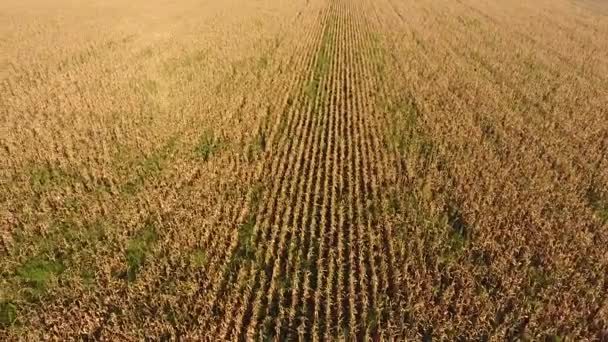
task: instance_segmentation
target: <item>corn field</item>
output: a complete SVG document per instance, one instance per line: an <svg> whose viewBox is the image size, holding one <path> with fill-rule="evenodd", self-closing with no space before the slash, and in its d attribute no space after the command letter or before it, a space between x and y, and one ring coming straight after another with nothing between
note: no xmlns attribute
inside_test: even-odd
<svg viewBox="0 0 608 342"><path fill-rule="evenodd" d="M187 341L298 340L489 340L608 341L608 5L600 0L377 0L131 1L5 0L0 5L0 341L79 340L183 340Z"/></svg>

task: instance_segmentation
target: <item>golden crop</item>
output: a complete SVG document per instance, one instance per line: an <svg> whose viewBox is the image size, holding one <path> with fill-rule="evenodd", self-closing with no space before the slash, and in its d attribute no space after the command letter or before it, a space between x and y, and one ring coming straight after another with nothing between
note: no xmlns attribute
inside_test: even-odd
<svg viewBox="0 0 608 342"><path fill-rule="evenodd" d="M315 0L203 1L154 2L9 0L0 3L0 340L164 340L422 340L608 340L608 57L608 19L605 5L598 0L554 1Z"/></svg>

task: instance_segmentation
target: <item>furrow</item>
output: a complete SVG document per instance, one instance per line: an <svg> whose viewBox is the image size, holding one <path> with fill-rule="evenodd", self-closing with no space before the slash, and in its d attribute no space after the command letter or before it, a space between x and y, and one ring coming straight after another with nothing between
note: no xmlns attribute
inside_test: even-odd
<svg viewBox="0 0 608 342"><path fill-rule="evenodd" d="M285 299L292 280L289 276L293 270L294 258L299 257L301 253L299 248L302 229L296 222L303 205L301 200L304 196L303 185L307 179L308 173L311 167L311 158L309 158L316 134L316 128L320 118L316 115L312 115L312 107L308 106L306 115L310 119L305 133L303 133L305 140L298 153L297 166L292 177L292 183L289 191L291 199L281 221L277 222L277 226L284 227L287 231L282 238L281 243L284 247L279 252L276 263L275 268L272 273L272 285L267 289L268 303L268 316L265 318L261 315L260 319L264 319L264 331L270 333L279 335L281 330L282 320L277 320L277 318L284 315L286 311L284 306L280 305ZM289 244L289 249L284 248Z"/></svg>
<svg viewBox="0 0 608 342"><path fill-rule="evenodd" d="M329 104L328 112L333 119L331 135L331 176L329 184L330 200L328 211L329 223L329 240L328 245L329 253L328 260L329 264L328 275L325 297L326 306L325 315L325 320L327 327L327 331L330 336L335 336L335 331L331 331L338 325L335 321L339 304L336 296L338 283L336 271L339 267L338 260L336 256L336 246L338 243L338 210L339 205L337 191L339 184L339 162L338 149L341 139L339 132L341 121L343 102L341 97L342 89L341 80L339 76L341 70L345 68L343 58L344 42L342 38L343 32L343 16L341 12L337 10L336 17L336 33L334 43L336 50L336 60L335 69L331 71L333 82L333 86L331 90L331 100Z"/></svg>
<svg viewBox="0 0 608 342"><path fill-rule="evenodd" d="M255 260L263 260L262 267L252 273L253 282L251 294L245 305L246 309L243 318L242 328L247 330L241 331L241 336L246 333L249 336L255 335L259 315L262 315L265 309L265 305L261 305L263 291L259 288L264 288L273 267L270 263L271 252L275 247L268 248L268 240L276 241L277 235L279 228L272 224L277 216L277 208L280 207L278 198L277 194L281 194L283 199L280 203L285 203L284 199L287 195L283 177L288 177L293 173L292 168L294 165L292 158L293 140L298 140L299 144L303 141L301 136L297 134L304 130L300 127L304 119L308 121L307 111L303 111L296 108L293 114L297 115L300 125L296 128L287 132L281 139L286 141L287 147L281 150L285 152L274 160L281 160L282 167L281 172L283 176L280 183L276 183L270 195L272 199L268 202L265 210L260 211L259 216L265 219L260 225L262 229L267 230L265 238L261 239L256 246L263 246L257 249L259 253ZM321 29L319 32L319 42L316 46L314 57L309 65L309 73L308 82L314 79L315 75L313 66L317 64L319 56L318 51L323 48L323 40L325 29L326 15L322 14ZM304 92L298 93L298 99L306 103L309 100ZM276 178L276 171L271 170L268 174L271 178ZM302 83L300 89L305 87Z"/></svg>
<svg viewBox="0 0 608 342"><path fill-rule="evenodd" d="M347 334L348 320L348 293L347 293L349 274L350 274L347 260L349 240L348 241L346 215L345 210L350 206L346 202L345 193L347 189L347 178L346 167L347 163L345 147L350 141L347 140L346 130L349 111L349 95L352 90L346 80L346 74L349 69L349 62L346 52L350 50L345 39L340 39L342 62L342 66L339 71L339 86L338 90L340 93L339 100L341 104L338 112L339 118L339 124L336 131L337 141L339 147L336 158L339 161L334 170L337 174L338 179L336 199L336 204L338 233L338 245L336 246L338 253L336 260L338 267L338 278L335 284L335 288L333 296L336 301L336 323L337 335L341 338Z"/></svg>
<svg viewBox="0 0 608 342"><path fill-rule="evenodd" d="M325 178L325 169L320 165L325 152L324 146L326 145L327 119L323 112L323 105L326 101L327 91L326 91L328 79L322 75L316 75L317 79L312 80L311 84L315 87L307 93L314 98L314 106L313 113L318 119L318 123L314 132L315 136L312 148L313 157L311 166L308 174L306 174L308 183L306 194L306 202L304 205L304 211L303 218L298 218L305 222L310 221L310 225L304 224L303 227L310 226L310 234L308 239L304 238L304 244L309 244L309 248L303 246L302 251L308 249L307 259L305 262L309 269L317 254L312 250L316 247L314 242L320 234L318 231L319 227L319 222L317 214L316 216L318 203L322 201L325 194L320 191L321 180ZM289 329L292 334L295 330L295 325L298 324L298 335L302 336L307 332L311 332L307 327L309 314L314 302L311 301L310 278L311 269L305 271L305 279L302 285L303 294L302 295L303 304L298 315L296 301L298 300L293 300L294 305L289 309L291 320ZM323 44L327 43L327 39L331 28L326 25ZM327 59L327 45L319 52L324 56L319 56ZM327 67L318 63L316 72L320 72ZM315 191L310 191L312 184L311 179L316 179Z"/></svg>
<svg viewBox="0 0 608 342"><path fill-rule="evenodd" d="M300 139L300 137L304 137L298 151L298 155L295 168L292 172L291 179L291 184L288 192L290 195L290 201L284 201L288 204L284 209L284 213L279 220L276 216L272 225L282 230L281 242L278 246L282 246L276 255L270 255L276 259L270 272L271 276L271 280L270 284L266 284L265 290L259 291L267 294L263 297L260 306L261 310L257 321L263 321L263 332L267 332L271 333L272 327L280 309L278 305L277 291L281 291L280 287L285 285L284 283L290 280L285 276L286 272L285 267L286 260L291 258L291 253L285 248L291 236L291 230L295 229L293 224L294 214L292 211L298 204L300 197L298 190L298 186L307 175L301 170L303 164L308 164L308 161L304 160L305 151L309 150L314 132L311 128L313 121L316 121L317 117L312 115L310 106L306 116L308 122L304 132L295 135L294 139ZM258 330L254 326L253 330ZM261 336L265 338L268 336Z"/></svg>
<svg viewBox="0 0 608 342"><path fill-rule="evenodd" d="M289 95L289 91L295 91L301 88L307 77L310 78L310 73L294 71L291 82L292 86L286 88L283 105L284 113L278 120L282 120L287 122L287 132L278 135L281 136L280 144L285 145L285 139L294 128L293 128L302 118L302 116L294 115L294 107L293 96ZM242 292L251 287L252 277L249 277L246 282L233 282L235 275L226 278L218 290L219 294L216 298L228 298L229 302L234 303L242 300ZM310 33L310 38L306 40L303 48L307 53L295 55L299 57L294 65L309 65L303 70L310 70L316 59L314 46L318 46L322 35L322 30L315 30L314 26ZM216 327L222 326L224 330L229 331L227 328L233 324L232 319L237 316L237 321L241 320L243 315L221 314L223 306L234 306L237 311L244 306L235 304L225 305L213 304L210 310L228 321ZM287 148L279 149L279 156L274 158L267 158L264 163L266 169L271 168L266 172L278 174L278 170L279 166L285 167L285 163L280 163ZM226 272L231 272L229 267L238 267L238 273L247 272L250 274L255 274L255 268L253 264L248 267L240 267L242 265L231 265L228 263ZM257 247L261 239L262 232L259 225L255 224L253 233L254 245ZM261 218L268 206L260 205L259 208L252 208L252 210L259 210L258 214ZM225 288L231 284L239 284L241 286L231 291ZM237 241L233 254L234 256L238 253L236 249L244 241ZM282 180L282 177L276 177L274 187L275 189ZM260 252L256 247L256 259ZM279 124L274 129L280 129ZM323 28L322 21L320 27ZM278 194L276 190L273 194Z"/></svg>
<svg viewBox="0 0 608 342"><path fill-rule="evenodd" d="M360 35L363 54L360 55L360 65L363 69L364 79L370 82L364 82L363 93L367 95L369 112L364 123L367 138L366 141L372 144L368 148L371 158L370 164L373 169L372 189L374 205L376 210L373 214L371 223L378 231L376 232L377 248L376 252L378 258L377 267L380 271L379 294L379 301L376 306L375 321L376 329L382 332L386 331L384 324L388 324L387 319L393 288L392 267L393 267L389 228L379 216L382 201L378 189L379 185L387 180L384 170L388 169L388 160L379 139L383 135L376 125L381 122L375 110L378 101L374 94L382 93L378 85L383 83L371 63L382 63L382 58L379 54L379 47L369 46L375 42L371 34L372 30L369 26L368 20L361 19L363 31Z"/></svg>
<svg viewBox="0 0 608 342"><path fill-rule="evenodd" d="M368 155L365 133L363 129L363 121L367 115L361 87L364 80L361 74L359 62L355 59L352 64L355 90L354 95L355 108L352 113L354 124L354 134L356 184L356 201L357 215L360 219L358 226L359 228L359 235L357 239L360 243L360 258L362 258L362 267L366 271L359 277L362 284L363 306L359 326L359 338L369 338L369 332L367 328L371 319L374 319L374 312L377 302L377 273L375 265L374 244L375 242L371 233L371 217L370 212L372 209L373 200L369 182L371 176L369 168Z"/></svg>
<svg viewBox="0 0 608 342"><path fill-rule="evenodd" d="M314 131L314 137L308 149L307 168L300 181L300 185L304 194L304 202L300 201L296 210L296 216L295 225L299 227L303 230L302 245L298 250L298 260L297 265L293 268L293 273L297 273L294 278L297 285L291 295L289 310L288 336L292 339L294 334L299 330L298 335L302 334L305 317L307 313L306 306L306 300L308 292L308 281L311 271L310 266L313 259L312 249L314 245L310 242L315 240L315 233L316 221L315 212L319 198L319 193L318 189L320 181L319 174L322 168L318 165L322 162L322 155L320 147L322 139L322 128L325 123L326 118L321 111L318 110L320 96L316 96L315 106L313 110L313 114L316 119L316 123ZM319 80L319 89L325 88L326 77ZM302 295L298 295L302 291Z"/></svg>
<svg viewBox="0 0 608 342"><path fill-rule="evenodd" d="M324 99L321 103L319 110L328 119L328 123L324 128L323 138L321 142L322 152L325 158L323 165L324 170L322 180L323 180L322 191L324 195L323 201L317 211L317 216L320 216L319 233L319 250L316 267L316 278L314 290L314 310L313 339L322 339L325 332L327 323L323 315L327 309L327 305L323 291L327 281L327 274L326 263L329 261L328 246L331 241L329 231L331 227L330 205L331 201L331 187L333 186L332 169L332 157L331 153L334 143L331 133L333 129L335 118L331 111L332 94L331 90L335 83L335 79L332 72L337 68L338 59L337 50L335 45L336 31L336 26L335 24L336 16L331 5L330 7L331 18L329 23L330 33L330 38L331 58L330 67L327 73L329 80L323 92Z"/></svg>
<svg viewBox="0 0 608 342"><path fill-rule="evenodd" d="M300 291L305 291L304 277L309 270L308 263L308 256L303 254L309 249L305 247L314 236L310 230L313 228L310 211L314 210L314 203L313 199L317 193L313 190L314 181L316 177L317 164L321 162L321 156L319 148L320 135L323 119L320 114L311 113L315 118L315 124L313 130L313 139L308 148L307 160L309 161L303 177L300 178L300 186L304 195L304 200L298 202L298 207L296 210L296 215L297 219L295 225L303 230L301 240L302 247L298 249L298 260L292 271L294 282L296 286L292 292L291 297L291 304L289 307L289 324L288 326L289 334L296 333L296 317L298 317L300 298L301 300Z"/></svg>
<svg viewBox="0 0 608 342"><path fill-rule="evenodd" d="M348 275L348 306L350 309L348 313L348 330L351 338L357 334L358 322L356 317L362 313L362 302L358 299L361 292L361 283L359 280L359 275L361 271L359 260L360 260L360 249L358 243L358 232L357 228L358 224L355 211L355 188L354 151L354 124L352 118L352 114L356 109L353 98L352 93L349 93L346 109L346 122L344 128L344 134L345 138L344 151L345 156L344 163L344 167L345 181L344 188L347 195L346 198L347 207L345 228L347 241L350 241L346 245L349 261L348 266L350 270ZM345 71L345 79L348 89L355 92L354 85L354 81L351 67ZM352 64L352 53L349 57L348 62Z"/></svg>
<svg viewBox="0 0 608 342"><path fill-rule="evenodd" d="M358 319L357 325L361 330L366 326L368 310L372 305L371 301L372 297L371 288L372 271L370 262L371 256L367 247L369 243L364 233L364 227L366 226L365 217L364 200L366 196L364 185L364 178L361 155L361 139L358 124L358 112L361 110L358 96L353 97L354 107L351 114L352 120L351 130L352 130L354 156L351 160L352 164L351 168L354 175L354 183L352 205L355 209L354 213L356 229L355 239L359 256L358 261L358 283L360 287L357 311L360 315ZM353 74L353 84L356 90L357 76ZM363 338L362 331L358 331L358 340Z"/></svg>

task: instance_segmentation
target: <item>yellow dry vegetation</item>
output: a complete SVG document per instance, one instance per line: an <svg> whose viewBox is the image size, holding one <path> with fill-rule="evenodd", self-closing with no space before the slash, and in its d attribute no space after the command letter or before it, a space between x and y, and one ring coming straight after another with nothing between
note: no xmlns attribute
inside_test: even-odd
<svg viewBox="0 0 608 342"><path fill-rule="evenodd" d="M10 0L0 3L0 340L433 340L608 340L608 125L608 17L601 1L380 0L128 1Z"/></svg>

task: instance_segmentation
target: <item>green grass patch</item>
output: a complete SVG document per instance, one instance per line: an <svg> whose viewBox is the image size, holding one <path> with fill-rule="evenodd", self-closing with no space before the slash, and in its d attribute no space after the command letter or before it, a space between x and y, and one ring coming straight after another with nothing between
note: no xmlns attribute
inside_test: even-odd
<svg viewBox="0 0 608 342"><path fill-rule="evenodd" d="M269 142L267 134L268 131L272 130L272 126L274 122L272 112L270 105L268 105L261 116L262 120L261 124L258 126L257 131L255 135L250 141L247 148L246 155L247 161L251 162L255 160L266 151ZM279 124L283 123L284 119L280 117ZM290 107L290 100L288 97L287 104Z"/></svg>
<svg viewBox="0 0 608 342"><path fill-rule="evenodd" d="M169 156L175 151L177 143L177 137L172 137L163 147L148 157L143 160L140 165L140 173L142 176L146 176L160 172L163 168L166 161Z"/></svg>
<svg viewBox="0 0 608 342"><path fill-rule="evenodd" d="M375 332L378 328L381 320L382 318L382 309L376 307L370 309L368 314L367 323L367 327L371 332Z"/></svg>
<svg viewBox="0 0 608 342"><path fill-rule="evenodd" d="M150 251L152 245L158 238L154 225L147 224L134 238L128 241L125 254L127 266L126 279L131 282L135 281L139 272L143 266Z"/></svg>
<svg viewBox="0 0 608 342"><path fill-rule="evenodd" d="M267 55L264 55L260 57L257 62L257 66L258 70L262 70L267 68L269 65L269 59Z"/></svg>
<svg viewBox="0 0 608 342"><path fill-rule="evenodd" d="M332 39L332 35L327 27L332 23L330 21L326 26L321 42L313 73L313 77L305 87L305 94L314 102L320 93L320 89L319 89L321 80L328 74L331 62L331 58L330 54L333 43Z"/></svg>
<svg viewBox="0 0 608 342"><path fill-rule="evenodd" d="M258 80L261 80L262 74L264 70L268 68L270 64L270 60L268 56L264 53L264 54L252 62L254 63L253 68L255 73Z"/></svg>
<svg viewBox="0 0 608 342"><path fill-rule="evenodd" d="M595 214L603 224L608 224L608 202L602 201L597 201L591 206L593 206Z"/></svg>
<svg viewBox="0 0 608 342"><path fill-rule="evenodd" d="M164 64L163 70L165 74L170 75L176 75L181 70L186 69L193 68L200 65L207 60L209 54L209 50L197 50L190 53L185 54L177 58L172 59Z"/></svg>
<svg viewBox="0 0 608 342"><path fill-rule="evenodd" d="M314 101L320 93L320 85L321 81L327 73L329 66L330 61L329 57L320 52L320 56L318 58L313 77L307 84L305 88L305 92L308 97L314 102Z"/></svg>
<svg viewBox="0 0 608 342"><path fill-rule="evenodd" d="M608 224L608 198L603 194L597 190L596 191L597 187L591 186L586 195L587 196L587 200L594 212L597 218L604 224Z"/></svg>
<svg viewBox="0 0 608 342"><path fill-rule="evenodd" d="M17 320L18 316L17 306L9 301L0 302L0 328L9 328L15 324Z"/></svg>
<svg viewBox="0 0 608 342"><path fill-rule="evenodd" d="M37 299L43 295L48 287L56 282L64 271L69 269L77 274L81 274L81 283L85 285L95 285L94 272L99 251L107 241L106 231L109 227L108 223L100 219L80 225L66 218L52 223L44 236L21 233L15 233L14 238L16 248L26 255L31 255L28 260L15 269L15 276L9 279L10 286L20 286L25 285L27 299Z"/></svg>
<svg viewBox="0 0 608 342"><path fill-rule="evenodd" d="M279 281L278 279L279 284L279 288L285 293L290 293L292 288L292 284L291 280L288 275L284 274L283 274L279 276Z"/></svg>
<svg viewBox="0 0 608 342"><path fill-rule="evenodd" d="M396 190L392 189L394 190L389 191L387 195L387 206L389 213L394 214L392 215L399 213L401 209L400 198L399 200L399 195Z"/></svg>
<svg viewBox="0 0 608 342"><path fill-rule="evenodd" d="M554 334L552 334L550 335L545 336L544 340L548 342L561 342L566 341L568 340L560 335Z"/></svg>
<svg viewBox="0 0 608 342"><path fill-rule="evenodd" d="M541 267L533 267L530 272L529 278L531 282L532 287L538 291L552 284L552 279L549 273L544 271Z"/></svg>
<svg viewBox="0 0 608 342"><path fill-rule="evenodd" d="M94 248L100 240L105 239L105 230L108 228L109 224L101 219L97 219L92 222L80 226L70 219L66 218L55 222L51 227L47 235L33 241L36 245L37 249L41 254L50 255L61 253L68 259L74 254L86 249ZM25 237L19 239L25 243L32 243L32 239Z"/></svg>
<svg viewBox="0 0 608 342"><path fill-rule="evenodd" d="M285 106L282 111L281 115L278 120L279 122L277 132L284 133L287 127L289 120L290 111L294 105L294 100L291 96L287 98ZM272 146L276 146L279 142L283 135L284 134L276 134L271 142Z"/></svg>
<svg viewBox="0 0 608 342"><path fill-rule="evenodd" d="M212 155L216 153L223 145L222 140L214 135L213 131L205 131L200 137L198 142L194 150L196 156L206 162L210 159Z"/></svg>
<svg viewBox="0 0 608 342"><path fill-rule="evenodd" d="M96 285L96 281L95 272L91 269L84 269L80 274L80 281L83 286L87 288L92 288Z"/></svg>
<svg viewBox="0 0 608 342"><path fill-rule="evenodd" d="M225 276L229 278L235 277L238 270L246 262L251 262L255 261L256 249L254 243L254 235L255 227L257 222L256 217L257 210L262 199L264 187L261 183L254 184L249 194L249 215L246 221L238 227L237 240L237 246L235 251L229 260Z"/></svg>
<svg viewBox="0 0 608 342"><path fill-rule="evenodd" d="M35 257L30 259L17 268L16 277L25 285L29 299L35 300L41 297L46 291L50 287L57 282L59 275L66 269L62 262L42 257Z"/></svg>
<svg viewBox="0 0 608 342"><path fill-rule="evenodd" d="M48 163L45 165L34 165L30 171L30 185L35 193L41 193L55 186L63 186L72 184L75 182L83 182L83 178L76 174L63 169L60 167Z"/></svg>
<svg viewBox="0 0 608 342"><path fill-rule="evenodd" d="M178 317L175 311L175 310L168 305L164 305L163 308L163 314L167 322L169 322L175 329L178 325Z"/></svg>
<svg viewBox="0 0 608 342"><path fill-rule="evenodd" d="M452 232L449 236L448 243L449 249L451 252L456 254L460 252L466 247L466 243L467 241L466 237L461 234Z"/></svg>
<svg viewBox="0 0 608 342"><path fill-rule="evenodd" d="M387 145L392 146L397 152L403 156L408 174L413 178L424 179L431 168L435 167L440 161L439 155L437 147L431 138L426 134L426 130L420 120L422 114L414 96L410 94L396 103L384 103L383 106L390 115L391 123L391 129L385 138ZM423 187L420 190L426 195L425 198L430 200L427 189Z"/></svg>
<svg viewBox="0 0 608 342"><path fill-rule="evenodd" d="M255 215L250 215L249 219L244 223L239 226L238 233L238 242L236 250L231 257L228 263L226 274L230 279L235 277L239 269L243 266L245 262L253 262L255 259L255 248L253 238L254 230L256 223Z"/></svg>
<svg viewBox="0 0 608 342"><path fill-rule="evenodd" d="M253 185L252 189L249 195L249 208L252 213L256 211L261 201L263 195L264 187L262 184L258 183L258 184Z"/></svg>
<svg viewBox="0 0 608 342"><path fill-rule="evenodd" d="M386 108L389 113L392 113L393 125L392 138L393 136L393 142L399 151L403 152L407 152L410 146L416 139L420 141L420 136L418 130L418 118L420 114L418 106L414 98L410 96L405 99L394 104L385 104Z"/></svg>
<svg viewBox="0 0 608 342"><path fill-rule="evenodd" d="M78 180L83 180L78 175L72 174L58 165L52 165L50 162L45 165L37 165L31 170L30 177L30 184L36 192L40 192L54 186L59 186L66 185Z"/></svg>
<svg viewBox="0 0 608 342"><path fill-rule="evenodd" d="M381 35L377 32L371 32L371 37L369 47L369 53L365 54L371 56L372 63L375 65L376 69L380 74L384 74L386 67L386 62L384 58L384 50L382 44Z"/></svg>
<svg viewBox="0 0 608 342"><path fill-rule="evenodd" d="M460 239L462 240L466 240L470 233L470 227L459 209L453 206L449 206L446 210L448 221L449 226L452 228L452 233Z"/></svg>
<svg viewBox="0 0 608 342"><path fill-rule="evenodd" d="M255 248L253 238L254 230L256 221L252 214L249 219L239 227L238 236L239 247L237 253L240 256L245 259L253 259L255 254Z"/></svg>
<svg viewBox="0 0 608 342"><path fill-rule="evenodd" d="M604 204L604 205L597 209L596 211L598 216L603 223L608 223L608 204Z"/></svg>
<svg viewBox="0 0 608 342"><path fill-rule="evenodd" d="M158 82L155 81L150 79L145 79L141 81L142 86L146 93L151 96L157 95L159 91L159 86Z"/></svg>
<svg viewBox="0 0 608 342"><path fill-rule="evenodd" d="M439 256L444 262L451 263L455 262L462 256L470 242L470 234L471 228L462 215L459 209L453 206L449 206L439 213L435 220L435 225L438 229L433 238L438 244L439 252Z"/></svg>
<svg viewBox="0 0 608 342"><path fill-rule="evenodd" d="M160 148L147 157L137 161L130 166L129 170L135 170L134 175L131 180L122 185L121 192L130 195L135 195L139 189L144 183L146 179L153 177L161 173L170 158L177 149L178 141L178 137L172 137Z"/></svg>
<svg viewBox="0 0 608 342"><path fill-rule="evenodd" d="M247 152L247 160L251 162L254 160L266 150L266 146L267 142L266 134L264 130L260 129L253 140L249 145Z"/></svg>
<svg viewBox="0 0 608 342"><path fill-rule="evenodd" d="M207 255L204 250L198 249L194 249L190 254L190 264L195 267L198 268L204 267L206 263L207 259Z"/></svg>

